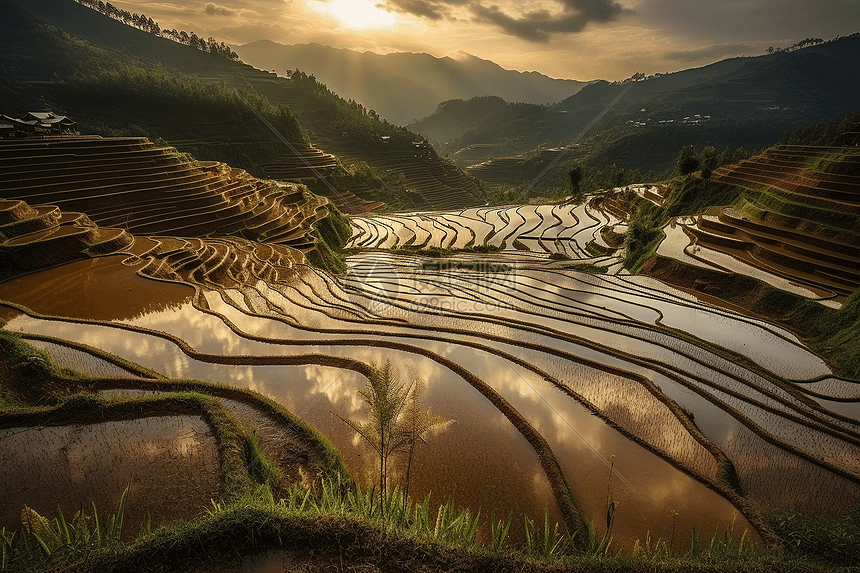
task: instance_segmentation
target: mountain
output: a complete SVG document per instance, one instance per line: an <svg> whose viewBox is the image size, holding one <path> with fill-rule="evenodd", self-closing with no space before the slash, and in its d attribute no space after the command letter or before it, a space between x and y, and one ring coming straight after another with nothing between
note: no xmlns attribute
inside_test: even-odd
<svg viewBox="0 0 860 573"><path fill-rule="evenodd" d="M83 133L145 137L164 142L199 159L222 161L258 176L305 182L309 187L334 199L355 192L363 200L388 203L392 209L440 209L484 203L483 194L475 180L441 157L418 135L381 119L361 105L345 100L303 72L286 78L133 28L71 0L0 0L0 112L15 116L31 110L52 109L74 118Z"/></svg>
<svg viewBox="0 0 860 573"><path fill-rule="evenodd" d="M473 161L484 159L473 150L481 149L484 154L521 153L542 146L565 145L581 135L593 153L600 153L602 161L655 172L670 166L680 146L688 144L755 148L774 143L784 132L827 119L844 116L858 109L860 98L860 70L852 64L860 58L860 35L855 34L803 49L755 57L727 59L707 66L627 83L595 82L554 106L534 106L525 110L522 105L508 104L502 108L497 101L485 106L480 100L442 103L432 115L407 126L434 141L442 152L467 156L471 145Z"/></svg>
<svg viewBox="0 0 860 573"><path fill-rule="evenodd" d="M346 98L353 99L395 124L402 125L430 114L440 102L452 99L467 99L478 96L498 96L508 101L538 104L548 104L558 102L578 92L587 83L574 80L555 79L536 72L521 72L505 69L493 62L464 53L456 58L446 57L438 58L425 53L400 53L380 54L333 48L316 44L286 45L264 40L233 47L244 61L259 68L283 73L296 69L313 75L330 89Z"/></svg>

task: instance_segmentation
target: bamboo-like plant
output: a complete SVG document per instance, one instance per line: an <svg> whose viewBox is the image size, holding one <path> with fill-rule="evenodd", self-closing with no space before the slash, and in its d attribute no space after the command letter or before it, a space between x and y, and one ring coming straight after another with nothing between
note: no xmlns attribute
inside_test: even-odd
<svg viewBox="0 0 860 573"><path fill-rule="evenodd" d="M550 525L549 510L545 506L544 513L544 523L542 532L538 529L534 521L524 515L525 539L524 551L528 554L548 562L566 553L573 545L575 532L570 535L559 531L559 524Z"/></svg>
<svg viewBox="0 0 860 573"><path fill-rule="evenodd" d="M385 509L384 498L387 482L387 464L390 454L405 446L405 439L399 435L397 421L406 405L409 390L400 382L398 373L391 365L388 360L380 367L373 366L367 378L367 383L359 393L370 408L369 420L366 424L335 414L351 428L378 454L379 468L380 511L383 523L385 519Z"/></svg>
<svg viewBox="0 0 860 573"><path fill-rule="evenodd" d="M608 551L611 542L615 516L615 511L619 504L619 502L611 497L611 480L614 469L614 462L615 456L613 453L610 457L610 468L607 486L607 502L606 525L606 533L602 542L601 541L601 546L604 552Z"/></svg>
<svg viewBox="0 0 860 573"><path fill-rule="evenodd" d="M415 379L409 388L405 408L402 416L397 425L396 432L404 447L408 449L405 482L405 492L404 507L409 494L410 478L411 469L416 445L420 442L427 443L426 438L429 433L452 423L452 421L432 412L429 407L425 412L421 407L421 400L426 389L426 382L420 379Z"/></svg>
<svg viewBox="0 0 860 573"><path fill-rule="evenodd" d="M430 431L450 423L447 419L433 413L430 409L422 410L421 400L426 389L426 382L417 378L407 387L400 380L398 371L387 361L380 367L372 366L367 382L360 394L369 407L370 414L368 423L361 423L336 414L340 419L354 430L377 453L379 466L380 513L384 523L386 510L385 495L387 488L388 462L390 455L405 450L407 454L406 484L401 515L406 514L411 469L416 445L421 441L426 442L426 437ZM389 507L389 514L394 511Z"/></svg>
<svg viewBox="0 0 860 573"><path fill-rule="evenodd" d="M513 514L510 510L507 520L497 519L495 515L495 509L492 509L490 517L490 550L494 553L501 553L508 549L508 537Z"/></svg>

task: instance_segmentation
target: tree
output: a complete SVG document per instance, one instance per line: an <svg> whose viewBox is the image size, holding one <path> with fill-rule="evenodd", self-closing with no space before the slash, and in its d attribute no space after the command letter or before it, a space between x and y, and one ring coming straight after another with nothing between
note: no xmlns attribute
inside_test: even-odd
<svg viewBox="0 0 860 573"><path fill-rule="evenodd" d="M715 148L709 145L703 148L699 155L700 165L702 169L708 169L712 170L719 166L715 163L717 162L717 154Z"/></svg>
<svg viewBox="0 0 860 573"><path fill-rule="evenodd" d="M569 172L569 178L571 189L574 194L578 194L580 190L580 184L582 180L583 176L583 171L581 165L577 163L572 166Z"/></svg>
<svg viewBox="0 0 860 573"><path fill-rule="evenodd" d="M386 488L387 464L390 454L403 447L404 441L397 436L397 421L406 404L408 391L399 380L398 373L392 367L389 360L379 367L372 366L365 386L359 393L370 409L368 423L362 423L337 415L340 419L355 431L378 454L379 471L380 511L384 522L384 497Z"/></svg>
<svg viewBox="0 0 860 573"><path fill-rule="evenodd" d="M676 169L680 175L690 175L699 168L699 159L697 154L693 145L686 145L680 149L676 163Z"/></svg>
<svg viewBox="0 0 860 573"><path fill-rule="evenodd" d="M405 484L404 507L407 502L409 492L411 465L412 465L415 448L420 441L426 443L426 437L432 430L439 430L443 427L449 425L452 421L434 413L429 407L425 412L421 407L421 400L426 389L426 382L420 379L415 379L409 389L406 406L402 418L398 421L396 433L401 436L408 451Z"/></svg>
<svg viewBox="0 0 860 573"><path fill-rule="evenodd" d="M380 367L372 366L365 386L359 393L370 410L368 423L362 423L336 415L359 435L378 455L379 470L380 512L384 522L384 498L387 486L388 462L390 455L407 449L408 455L406 482L406 497L408 498L409 477L415 448L419 441L424 441L427 434L433 429L450 422L430 410L422 411L420 403L427 384L416 378L408 388L400 381L398 371L387 361Z"/></svg>

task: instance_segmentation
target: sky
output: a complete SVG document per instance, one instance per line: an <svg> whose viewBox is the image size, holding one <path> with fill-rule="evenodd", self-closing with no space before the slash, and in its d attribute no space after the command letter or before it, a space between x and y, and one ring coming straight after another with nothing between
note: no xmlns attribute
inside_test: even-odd
<svg viewBox="0 0 860 573"><path fill-rule="evenodd" d="M237 45L265 39L284 44L317 43L334 47L377 52L424 52L440 57L466 53L495 62L507 69L541 72L552 77L587 81L596 79L621 80L637 72L661 73L701 66L729 57L761 55L770 47L787 47L804 38L828 39L860 31L860 0L215 0L211 1L157 0L112 1L119 8L147 15L168 29L174 28Z"/></svg>

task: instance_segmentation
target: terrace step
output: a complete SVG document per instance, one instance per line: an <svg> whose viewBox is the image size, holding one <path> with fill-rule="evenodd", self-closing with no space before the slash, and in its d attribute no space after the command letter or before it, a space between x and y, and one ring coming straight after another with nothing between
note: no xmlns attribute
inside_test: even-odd
<svg viewBox="0 0 860 573"><path fill-rule="evenodd" d="M133 237L121 229L100 228L83 213L61 212L56 206L44 206L33 208L23 202L0 200L0 212L5 212L5 218L23 217L0 227L3 233L0 243L0 281L53 266L93 256L110 254L130 246L133 242Z"/></svg>
<svg viewBox="0 0 860 573"><path fill-rule="evenodd" d="M150 235L178 234L184 236L222 235L239 232L250 239L260 239L265 235L302 246L313 245L312 223L328 214L328 199L318 199L290 184L286 185L254 178L246 172L217 162L196 162L172 148L159 148L144 138L65 137L0 142L0 196L8 200L0 211L0 225L15 223L18 235L42 230L53 224L48 213L30 214L30 222L22 224L19 201L45 203L91 214L95 225L122 225L135 232ZM300 151L304 161L320 166L330 165L333 156L316 149ZM365 202L352 195L353 210L366 211L380 204Z"/></svg>

